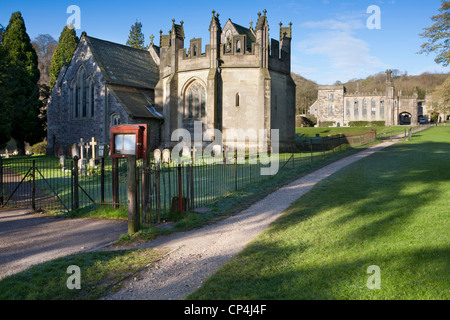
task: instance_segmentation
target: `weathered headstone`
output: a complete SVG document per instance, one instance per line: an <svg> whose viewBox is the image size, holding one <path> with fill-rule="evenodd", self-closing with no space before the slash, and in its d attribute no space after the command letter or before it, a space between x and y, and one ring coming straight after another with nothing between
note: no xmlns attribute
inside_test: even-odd
<svg viewBox="0 0 450 320"><path fill-rule="evenodd" d="M169 149L164 149L162 153L162 162L166 163L170 163L170 159L171 153Z"/></svg>
<svg viewBox="0 0 450 320"><path fill-rule="evenodd" d="M59 157L59 163L62 170L64 172L66 168L65 167L65 162L66 156L63 154L62 153Z"/></svg>
<svg viewBox="0 0 450 320"><path fill-rule="evenodd" d="M80 174L85 174L87 173L86 169L86 165L85 150L86 144L83 140L83 138L80 138L80 143L78 144L80 148L80 157L79 166Z"/></svg>
<svg viewBox="0 0 450 320"><path fill-rule="evenodd" d="M161 162L161 150L159 149L155 149L153 153L153 160L156 164L157 163Z"/></svg>
<svg viewBox="0 0 450 320"><path fill-rule="evenodd" d="M73 144L71 147L71 152L72 158L76 156L79 157L80 157L80 155L79 148L77 144Z"/></svg>

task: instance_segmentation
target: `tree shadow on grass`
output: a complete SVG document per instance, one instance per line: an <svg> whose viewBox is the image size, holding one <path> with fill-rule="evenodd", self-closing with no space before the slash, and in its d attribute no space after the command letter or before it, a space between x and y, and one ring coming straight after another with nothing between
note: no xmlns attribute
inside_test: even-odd
<svg viewBox="0 0 450 320"><path fill-rule="evenodd" d="M427 142L411 144L405 143L396 145L376 153L345 168L326 180L316 185L310 193L301 198L267 231L265 236L252 243L238 258L230 262L197 293L192 297L212 299L426 299L448 299L450 295L448 289L450 282L450 249L445 234L440 234L445 228L445 208L433 209L436 201L436 192L448 192L444 184L450 182L450 145L446 143ZM378 265L381 271L381 290L370 290L366 285L369 275L366 268L371 265Z"/></svg>

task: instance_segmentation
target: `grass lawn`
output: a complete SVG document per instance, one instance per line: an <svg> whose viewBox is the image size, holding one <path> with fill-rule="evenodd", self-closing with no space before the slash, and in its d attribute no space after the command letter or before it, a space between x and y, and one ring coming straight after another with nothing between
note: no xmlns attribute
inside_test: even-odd
<svg viewBox="0 0 450 320"><path fill-rule="evenodd" d="M401 134L409 130L410 126L394 126L392 127L316 127L305 127L301 128L301 127L296 128L296 134L301 137L308 138L315 137L318 133L321 137L325 137L329 135L346 134L357 134L365 132L371 130L377 130L377 136L387 137L391 135L396 135ZM413 126L413 129L418 128Z"/></svg>
<svg viewBox="0 0 450 320"><path fill-rule="evenodd" d="M109 290L114 291L120 287L120 282L125 278L131 276L140 269L163 256L165 252L152 249L143 249L139 250L103 252L95 252L72 255L34 266L17 274L8 277L0 281L0 300L81 300L97 299L105 295ZM80 277L81 289L68 289L67 283L73 283L71 276L73 272L68 273L68 266L77 265L80 269Z"/></svg>
<svg viewBox="0 0 450 320"><path fill-rule="evenodd" d="M227 263L198 290L187 298L192 299L409 299L450 299L450 244L449 240L450 192L450 127L435 127L415 135L412 141L399 143L351 165L315 186L313 190L293 204L287 212L265 232L255 240L238 256ZM381 283L380 289L368 289L367 282L372 273L367 272L369 266L379 266Z"/></svg>

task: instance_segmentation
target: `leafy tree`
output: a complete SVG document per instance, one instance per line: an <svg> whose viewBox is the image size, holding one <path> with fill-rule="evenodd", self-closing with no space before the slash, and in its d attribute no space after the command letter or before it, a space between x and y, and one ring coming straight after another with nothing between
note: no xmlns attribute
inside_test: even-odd
<svg viewBox="0 0 450 320"><path fill-rule="evenodd" d="M419 53L427 53L435 52L437 55L435 62L442 65L447 66L450 64L450 0L442 0L442 5L439 10L440 14L432 16L431 19L435 23L430 27L424 28L424 32L419 35L425 38L429 40L422 45Z"/></svg>
<svg viewBox="0 0 450 320"><path fill-rule="evenodd" d="M20 12L15 12L12 15L4 34L2 45L0 49L2 57L1 70L2 103L0 116L8 121L9 127L5 130L7 135L2 140L6 140L10 135L16 142L19 154L24 154L25 150L25 142L32 144L40 141L44 138L45 134L43 127L44 120L39 118L40 110L42 104L39 98L39 90L38 83L40 76L37 55L26 32L25 22Z"/></svg>
<svg viewBox="0 0 450 320"><path fill-rule="evenodd" d="M141 23L137 21L131 27L129 36L127 41L126 44L127 45L134 48L146 50L147 48L144 43L145 42L145 38L143 33L142 32L142 23Z"/></svg>
<svg viewBox="0 0 450 320"><path fill-rule="evenodd" d="M72 58L79 41L79 39L76 35L75 29L65 26L62 31L60 35L56 49L53 55L50 67L50 80L49 85L51 90L54 85L63 66L68 65Z"/></svg>
<svg viewBox="0 0 450 320"><path fill-rule="evenodd" d="M445 120L445 116L450 115L450 75L442 85L436 87L432 93L432 97L431 99L434 113L439 115L443 115Z"/></svg>

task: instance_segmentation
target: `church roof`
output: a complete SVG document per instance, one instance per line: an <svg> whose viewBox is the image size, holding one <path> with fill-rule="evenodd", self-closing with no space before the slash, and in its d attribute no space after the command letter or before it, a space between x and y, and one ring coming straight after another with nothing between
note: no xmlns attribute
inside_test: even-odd
<svg viewBox="0 0 450 320"><path fill-rule="evenodd" d="M256 38L253 32L248 28L242 26L235 23L230 20L235 29L238 33L238 34L246 36L247 48L251 49L252 45L252 43L256 41Z"/></svg>
<svg viewBox="0 0 450 320"><path fill-rule="evenodd" d="M113 85L109 85L108 87L110 91L125 110L126 112L134 118L146 118L163 119L163 116L155 111L153 113L154 107L154 101L152 100L152 96L148 90Z"/></svg>
<svg viewBox="0 0 450 320"><path fill-rule="evenodd" d="M154 89L159 79L159 69L148 51L134 48L127 46L83 35L89 45L95 60L98 64L107 82L107 83L146 89Z"/></svg>

